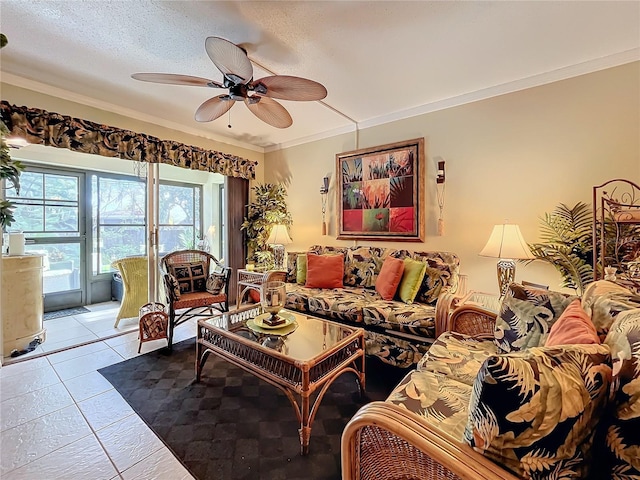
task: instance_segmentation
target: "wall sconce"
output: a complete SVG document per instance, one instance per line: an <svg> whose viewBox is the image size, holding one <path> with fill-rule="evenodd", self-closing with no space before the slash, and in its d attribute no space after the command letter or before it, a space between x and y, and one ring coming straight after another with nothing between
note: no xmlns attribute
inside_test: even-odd
<svg viewBox="0 0 640 480"><path fill-rule="evenodd" d="M437 162L437 173L436 180L437 184L441 184L445 182L445 160L441 160Z"/></svg>
<svg viewBox="0 0 640 480"><path fill-rule="evenodd" d="M325 219L326 215L326 209L329 187L329 176L324 176L323 181L320 191L322 198L322 235L327 235L327 227Z"/></svg>
<svg viewBox="0 0 640 480"><path fill-rule="evenodd" d="M444 235L445 230L443 213L444 209L445 195L445 161L440 157L436 157L437 163L436 188L436 193L439 210L439 216L437 226L437 232L439 236Z"/></svg>

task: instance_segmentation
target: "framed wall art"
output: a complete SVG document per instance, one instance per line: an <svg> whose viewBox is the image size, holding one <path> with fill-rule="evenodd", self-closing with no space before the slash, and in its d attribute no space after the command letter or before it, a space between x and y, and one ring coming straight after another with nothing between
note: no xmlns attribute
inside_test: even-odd
<svg viewBox="0 0 640 480"><path fill-rule="evenodd" d="M358 239L420 242L424 240L425 221L424 216L425 197L424 186L424 137L400 142L342 153L336 155L336 169L338 197L338 239Z"/></svg>

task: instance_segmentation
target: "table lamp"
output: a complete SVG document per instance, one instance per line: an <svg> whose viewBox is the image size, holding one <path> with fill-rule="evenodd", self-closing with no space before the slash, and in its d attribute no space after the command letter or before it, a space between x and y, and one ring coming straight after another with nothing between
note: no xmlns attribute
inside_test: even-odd
<svg viewBox="0 0 640 480"><path fill-rule="evenodd" d="M497 265L497 269L498 283L500 291L500 298L504 297L510 284L515 280L515 259L531 259L535 258L531 252L521 233L518 225L505 223L500 225L495 225L489 239L479 255L489 257L499 258Z"/></svg>
<svg viewBox="0 0 640 480"><path fill-rule="evenodd" d="M291 244L293 242L288 233L287 226L282 224L278 224L273 226L266 243L272 245L274 253L274 257L275 269L284 269L285 267L284 263L285 255L285 245Z"/></svg>

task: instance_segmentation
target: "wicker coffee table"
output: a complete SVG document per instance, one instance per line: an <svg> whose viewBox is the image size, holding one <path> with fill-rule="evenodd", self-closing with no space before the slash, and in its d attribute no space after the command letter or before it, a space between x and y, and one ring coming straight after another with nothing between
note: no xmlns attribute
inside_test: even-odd
<svg viewBox="0 0 640 480"><path fill-rule="evenodd" d="M281 329L262 328L253 321L262 313L261 307L253 305L205 319L199 319L196 346L196 382L200 381L202 370L209 354L213 353L236 365L280 389L287 397L293 406L300 423L301 455L307 455L312 424L322 398L333 381L344 373L353 372L356 376L356 383L361 395L365 387L364 354L364 333L362 329L349 327L300 313L284 311L289 324Z"/></svg>

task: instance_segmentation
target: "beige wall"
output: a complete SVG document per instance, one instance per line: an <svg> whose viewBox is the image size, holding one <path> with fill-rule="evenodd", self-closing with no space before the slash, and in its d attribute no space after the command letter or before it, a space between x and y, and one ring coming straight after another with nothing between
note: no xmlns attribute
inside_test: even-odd
<svg viewBox="0 0 640 480"><path fill-rule="evenodd" d="M426 139L426 238L424 244L375 241L375 245L456 252L460 256L462 272L469 274L469 288L497 293L496 259L478 257L494 225L505 220L519 224L526 241L533 242L539 239L539 218L561 202L572 206L579 201L591 204L592 186L616 178L625 178L640 183L640 61L630 64L538 87L367 129L360 132L358 147L355 132L271 153L265 155L265 181L286 183L288 190L288 204L293 217L292 236L295 244L288 246L289 251L304 249L313 244L351 245L355 242L336 240L335 155L341 152L420 137ZM560 278L553 267L536 260L532 265L518 265L515 277L559 288ZM445 236L436 236L438 212L435 196L436 161L435 157L442 157L446 162ZM322 179L328 173L331 177L330 202L328 210L329 236L321 237L321 200L319 192Z"/></svg>

